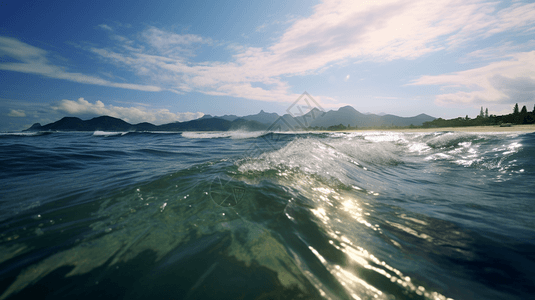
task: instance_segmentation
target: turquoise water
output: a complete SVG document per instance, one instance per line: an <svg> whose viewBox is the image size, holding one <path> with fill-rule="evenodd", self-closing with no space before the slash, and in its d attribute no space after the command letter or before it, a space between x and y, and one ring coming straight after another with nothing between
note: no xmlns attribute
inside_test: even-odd
<svg viewBox="0 0 535 300"><path fill-rule="evenodd" d="M92 299L96 298L125 299L167 298L174 299L528 299L535 285L535 134L503 133L399 133L377 132L341 133L262 133L258 132L170 133L54 132L56 133L0 134L0 299Z"/></svg>

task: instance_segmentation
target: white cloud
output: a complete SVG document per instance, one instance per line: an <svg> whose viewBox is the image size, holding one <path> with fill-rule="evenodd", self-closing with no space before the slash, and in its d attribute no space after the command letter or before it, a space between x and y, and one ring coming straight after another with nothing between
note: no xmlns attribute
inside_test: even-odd
<svg viewBox="0 0 535 300"><path fill-rule="evenodd" d="M87 114L100 115L105 115L119 118L130 123L135 124L143 122L149 122L157 125L180 121L188 121L202 117L204 114L200 112L192 113L194 112L173 113L166 109L149 109L145 107L122 107L110 105L106 105L99 100L94 103L89 102L83 98L79 98L78 100L61 100L57 106L52 107L54 110L64 112L73 115L83 115Z"/></svg>
<svg viewBox="0 0 535 300"><path fill-rule="evenodd" d="M265 23L261 25L256 27L255 31L258 32L264 32L266 27L269 25L266 23Z"/></svg>
<svg viewBox="0 0 535 300"><path fill-rule="evenodd" d="M208 44L213 43L211 39L192 34L178 34L162 30L155 27L150 27L143 32L142 31L142 36L154 47L166 50L173 46L182 45L204 44Z"/></svg>
<svg viewBox="0 0 535 300"><path fill-rule="evenodd" d="M118 44L112 48L94 47L87 49L105 60L129 69L139 76L153 82L157 82L159 86L150 86L131 83L116 83L92 76L69 72L48 62L45 51L10 38L0 38L0 52L21 61L20 63L0 63L0 69L36 74L83 83L147 91L159 91L163 89L177 93L199 92L211 95L229 96L262 101L292 102L300 95L293 92L286 78L320 73L338 64L366 61L385 62L400 59L414 59L428 54L445 50L450 51L500 33L515 34L533 33L535 26L535 3L504 3L479 0L447 0L441 1L411 0L359 1L349 0L325 0L315 6L310 16L292 20L291 24L273 44L262 47L229 46L225 50L233 51L229 61L195 61L191 59L200 47L221 46L209 38L193 34L179 34L150 26L134 37L129 38L115 34L109 36ZM476 98L498 101L510 96L502 89L513 89L517 83L510 82L501 87L489 79L486 87L476 82L470 85L462 84L466 89L477 88L477 91L465 90L449 96L448 100L443 97L438 101L469 102ZM108 30L109 26L102 23L101 28ZM474 52L473 57L486 55ZM256 83L263 83L262 87L257 87Z"/></svg>
<svg viewBox="0 0 535 300"><path fill-rule="evenodd" d="M413 59L430 53L462 46L469 42L505 32L529 31L535 28L535 4L515 3L505 7L497 2L487 2L479 0L422 1L406 0L395 0L363 2L350 0L326 0L315 6L312 16L295 20L276 42L266 47L252 47L234 46L227 49L235 52L231 60L226 62L207 61L203 62L191 62L187 56L201 44L211 45L211 40L195 35L174 33L151 27L142 32L138 47L131 51L91 48L93 52L117 64L129 67L140 76L146 76L176 92L188 92L195 91L211 95L220 95L265 101L292 102L300 95L291 92L291 88L283 78L318 73L341 62L376 61L384 62L399 59ZM262 83L270 88L252 87L255 82ZM264 29L262 24L258 29Z"/></svg>
<svg viewBox="0 0 535 300"><path fill-rule="evenodd" d="M500 61L491 63L486 66L469 70L447 74L434 76L423 76L410 84L415 85L438 85L443 87L443 89L458 89L456 92L443 94L436 96L436 103L440 105L457 104L476 104L484 102L497 103L511 103L529 101L535 100L535 51L512 54L509 60Z"/></svg>
<svg viewBox="0 0 535 300"><path fill-rule="evenodd" d="M113 29L109 26L105 24L99 24L98 27L105 30L109 31L113 31Z"/></svg>
<svg viewBox="0 0 535 300"><path fill-rule="evenodd" d="M26 115L24 111L22 110L11 109L9 113L8 112L8 116L13 117L25 117Z"/></svg>
<svg viewBox="0 0 535 300"><path fill-rule="evenodd" d="M6 55L21 62L0 63L0 70L19 72L41 75L47 77L66 80L80 83L97 85L144 91L162 91L160 87L156 86L140 85L136 84L111 82L98 77L77 73L68 72L62 67L51 64L46 57L47 52L43 50L24 43L12 38L0 37L0 56Z"/></svg>
<svg viewBox="0 0 535 300"><path fill-rule="evenodd" d="M466 54L466 57L461 58L460 61L462 63L476 61L503 60L503 58L507 57L513 53L521 52L525 52L535 48L535 40L530 40L523 43L516 44L511 41L505 41L501 42L496 46L489 47L476 50Z"/></svg>

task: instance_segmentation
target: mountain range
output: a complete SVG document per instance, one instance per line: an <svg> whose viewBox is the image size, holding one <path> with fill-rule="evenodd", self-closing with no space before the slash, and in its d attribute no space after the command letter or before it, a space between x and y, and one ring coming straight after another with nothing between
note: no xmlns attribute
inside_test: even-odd
<svg viewBox="0 0 535 300"><path fill-rule="evenodd" d="M199 119L183 122L176 122L160 125L148 123L131 124L120 119L103 115L86 121L76 117L65 117L58 121L43 126L37 122L25 131L155 131L217 131L240 130L254 131L269 130L275 131L280 130L298 130L310 128L318 129L341 124L353 127L382 127L420 125L436 118L423 114L412 117L402 117L386 114L387 115L364 114L359 112L349 105L335 110L325 112L316 108L303 115L298 116L287 114L280 116L276 113L267 113L262 110L257 114L240 117L235 115L214 116L206 115Z"/></svg>

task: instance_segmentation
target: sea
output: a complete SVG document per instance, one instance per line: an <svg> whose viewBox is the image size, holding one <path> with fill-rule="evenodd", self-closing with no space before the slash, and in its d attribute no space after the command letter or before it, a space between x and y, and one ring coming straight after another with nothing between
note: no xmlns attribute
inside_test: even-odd
<svg viewBox="0 0 535 300"><path fill-rule="evenodd" d="M535 287L535 133L399 132L373 131L347 132L29 132L0 134L0 299L440 299L534 299Z"/></svg>

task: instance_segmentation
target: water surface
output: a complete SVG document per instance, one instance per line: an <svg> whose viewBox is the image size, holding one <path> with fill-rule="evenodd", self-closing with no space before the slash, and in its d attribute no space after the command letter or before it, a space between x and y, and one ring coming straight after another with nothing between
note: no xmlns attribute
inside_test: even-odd
<svg viewBox="0 0 535 300"><path fill-rule="evenodd" d="M290 133L230 132L219 133L81 132L55 133L0 134L0 299L117 298L230 299L525 299L531 297L535 274L535 133L402 133L380 132L328 133Z"/></svg>

